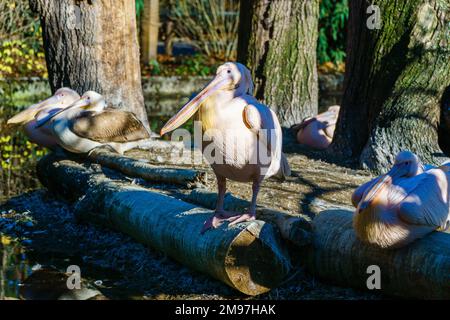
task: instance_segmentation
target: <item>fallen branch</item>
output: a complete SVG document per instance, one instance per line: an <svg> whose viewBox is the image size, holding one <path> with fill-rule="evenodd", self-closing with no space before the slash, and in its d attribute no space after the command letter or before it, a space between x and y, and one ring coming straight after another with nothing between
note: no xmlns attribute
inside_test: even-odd
<svg viewBox="0 0 450 320"><path fill-rule="evenodd" d="M262 221L255 221L228 228L226 224L215 230L208 231L203 235L199 234L203 223L212 214L211 210L204 209L174 198L138 186L108 178L100 170L66 159L59 159L53 155L49 155L40 160L38 167L38 175L42 183L52 191L67 198L77 201L75 205L77 215L81 220L97 223L126 233L141 242L162 251L172 258L193 269L210 275L247 295L257 295L268 291L279 284L289 272L290 261L273 226Z"/></svg>
<svg viewBox="0 0 450 320"><path fill-rule="evenodd" d="M357 240L352 225L352 212L341 210L327 210L319 214L313 221L314 234L313 245L308 251L307 265L310 272L319 277L343 286L349 286L367 289L367 280L372 273L367 271L369 266L379 266L381 275L381 288L382 292L403 297L437 299L450 299L450 235L442 232L435 232L409 246L395 250L380 249L366 245Z"/></svg>
<svg viewBox="0 0 450 320"><path fill-rule="evenodd" d="M276 225L280 231L282 238L291 241L294 245L303 246L308 244L312 241L310 219L306 216L302 215L298 216L293 216L283 212L257 206L257 218L264 221L270 222ZM217 201L217 193L204 189L199 188L191 191L184 199L189 202L194 203L206 208L214 209ZM230 194L226 194L224 204L224 209L229 211L244 212L249 208L250 204L248 201L235 197Z"/></svg>
<svg viewBox="0 0 450 320"><path fill-rule="evenodd" d="M91 161L102 165L103 166L116 170L128 176L133 177L141 178L145 180L156 182L161 182L186 186L189 188L196 187L206 183L206 172L197 170L177 168L170 168L155 166L137 159L119 155L119 154L112 152L105 148L96 148L89 153L88 158Z"/></svg>

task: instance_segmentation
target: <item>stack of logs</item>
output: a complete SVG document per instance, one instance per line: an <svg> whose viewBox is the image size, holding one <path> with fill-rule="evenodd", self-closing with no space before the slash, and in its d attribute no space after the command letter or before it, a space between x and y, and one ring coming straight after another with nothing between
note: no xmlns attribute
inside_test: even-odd
<svg viewBox="0 0 450 320"><path fill-rule="evenodd" d="M381 289L385 294L419 298L450 298L450 234L436 232L405 248L394 250L382 250L362 244L356 238L352 228L352 211L348 208L338 207L322 202L319 209L320 213L312 221L305 215L295 216L272 209L257 207L258 220L229 227L225 224L202 235L199 232L205 220L212 215L217 193L203 188L207 174L201 171L157 166L135 159L113 153L105 149L96 149L85 158L50 154L39 161L38 174L41 181L49 190L75 202L75 212L80 219L112 228L128 234L144 244L161 251L188 267L208 274L247 295L258 295L278 286L292 270L290 259L295 254L310 273L336 284L367 289L368 268L373 265L379 266L381 273ZM224 209L241 212L249 207L247 201L227 195ZM173 191L169 196L162 188L152 187L157 184L179 186L180 192ZM148 182L150 186L143 186L127 181L124 176L142 179Z"/></svg>

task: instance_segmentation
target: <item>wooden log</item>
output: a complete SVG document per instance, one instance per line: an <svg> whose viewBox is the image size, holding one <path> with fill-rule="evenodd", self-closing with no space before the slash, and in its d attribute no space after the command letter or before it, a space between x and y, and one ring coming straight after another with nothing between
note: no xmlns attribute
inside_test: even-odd
<svg viewBox="0 0 450 320"><path fill-rule="evenodd" d="M439 232L434 232L406 247L394 250L381 249L364 244L356 238L352 225L352 212L341 210L329 210L321 213L313 221L314 235L313 244L308 251L307 260L308 270L316 276L340 285L356 287L367 289L367 283L369 276L374 272L368 273L367 268L372 265L379 266L381 274L381 291L387 294L413 298L450 299L450 234Z"/></svg>
<svg viewBox="0 0 450 320"><path fill-rule="evenodd" d="M128 176L133 177L141 178L148 181L182 185L189 188L198 187L206 183L206 172L204 171L180 168L170 168L152 165L146 162L125 156L112 152L107 148L97 148L89 152L88 159L101 165L118 171Z"/></svg>
<svg viewBox="0 0 450 320"><path fill-rule="evenodd" d="M185 202L138 186L108 178L101 171L67 159L59 159L52 154L40 160L38 167L38 174L43 184L51 190L67 198L76 200L75 209L77 216L84 221L98 223L126 233L141 242L162 251L172 258L193 269L210 275L247 295L256 295L266 292L280 284L289 272L291 264L287 253L282 245L280 237L272 225L259 220L228 228L226 224L215 230L208 231L203 235L199 234L204 221L211 216L212 211Z"/></svg>
<svg viewBox="0 0 450 320"><path fill-rule="evenodd" d="M292 216L287 213L271 209L258 206L257 209L257 218L264 221L269 222L277 226L282 237L287 240L298 246L304 246L311 243L312 238L311 231L312 231L309 217L302 215ZM191 191L184 198L184 200L210 209L214 209L217 201L217 193L206 189L198 188ZM233 196L231 194L227 193L225 197L224 206L224 210L239 212L244 212L250 207L250 202Z"/></svg>

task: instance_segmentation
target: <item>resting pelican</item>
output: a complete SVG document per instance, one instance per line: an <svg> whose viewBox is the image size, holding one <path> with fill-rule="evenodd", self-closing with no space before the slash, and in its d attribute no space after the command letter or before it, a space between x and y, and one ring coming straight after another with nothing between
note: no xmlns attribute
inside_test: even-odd
<svg viewBox="0 0 450 320"><path fill-rule="evenodd" d="M38 121L38 127L42 127L51 131L56 138L59 145L70 152L77 153L86 153L99 146L104 145L109 145L116 151L121 154L127 150L138 146L150 138L149 132L133 113L116 109L106 108L106 102L101 95L93 91L88 91L78 100L66 108L50 115Z"/></svg>
<svg viewBox="0 0 450 320"><path fill-rule="evenodd" d="M76 92L69 88L59 88L54 94L54 95L40 102L29 107L16 115L7 121L7 125L22 125L26 134L31 141L43 147L54 149L57 145L57 141L50 131L43 127L39 128L37 126L37 121L66 108L81 97Z"/></svg>
<svg viewBox="0 0 450 320"><path fill-rule="evenodd" d="M218 199L214 216L205 222L202 233L211 227L215 228L225 220L231 221L230 225L255 219L256 205L257 196L263 179L275 175L280 177L290 175L290 169L286 159L281 150L282 144L282 132L277 116L270 108L260 103L252 96L253 84L249 70L243 64L228 62L218 68L214 79L196 96L165 124L161 131L161 136L179 127L198 111L198 117L202 124L202 128L205 133L205 138L202 142L202 151L209 162L216 176L218 185ZM242 182L252 182L252 198L249 212L241 215L224 211L223 204L226 191L226 179ZM261 151L266 155L266 159L259 155Z"/></svg>
<svg viewBox="0 0 450 320"><path fill-rule="evenodd" d="M333 137L338 116L340 107L336 105L334 106L330 106L327 111L320 114L314 117L307 118L301 123L293 127L293 130L297 131L297 135L296 135L298 143L307 145L313 148L318 149L325 149L329 146L331 142Z"/></svg>
<svg viewBox="0 0 450 320"><path fill-rule="evenodd" d="M353 220L353 224L356 234L362 241L384 248L394 248L404 246L419 238L437 229L445 230L450 224L450 162L438 168L433 168L425 170L417 156L409 151L403 151L397 155L394 166L388 173L372 180L356 189L352 196L353 205L357 208Z"/></svg>

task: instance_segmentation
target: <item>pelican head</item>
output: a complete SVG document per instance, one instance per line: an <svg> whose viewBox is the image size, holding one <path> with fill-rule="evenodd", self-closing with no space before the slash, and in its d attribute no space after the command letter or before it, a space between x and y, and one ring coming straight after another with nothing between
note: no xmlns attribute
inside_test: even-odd
<svg viewBox="0 0 450 320"><path fill-rule="evenodd" d="M82 109L95 111L99 112L106 108L106 101L102 95L94 91L86 91L81 97L65 108L58 111L49 115L44 118L37 121L37 127L40 127L44 125L53 118L69 110L78 109Z"/></svg>
<svg viewBox="0 0 450 320"><path fill-rule="evenodd" d="M79 99L80 97L77 92L67 87L64 87L57 90L54 95L40 102L29 107L23 111L8 120L7 123L9 125L15 124L19 125L24 124L33 120L37 114L46 110L62 110L68 106L73 102Z"/></svg>
<svg viewBox="0 0 450 320"><path fill-rule="evenodd" d="M394 165L389 172L382 176L374 186L367 191L363 198L358 207L358 213L368 208L377 196L387 189L386 188L394 183L396 179L402 178L406 178L414 176L423 172L423 166L420 161L418 157L413 153L409 151L403 151L397 154Z"/></svg>
<svg viewBox="0 0 450 320"><path fill-rule="evenodd" d="M232 93L233 97L237 97L246 94L253 95L253 84L250 71L243 64L232 62L227 62L217 68L216 75L212 81L190 101L182 107L180 111L169 120L161 130L161 136L177 128L183 124L196 113L204 101L216 93L220 91Z"/></svg>

